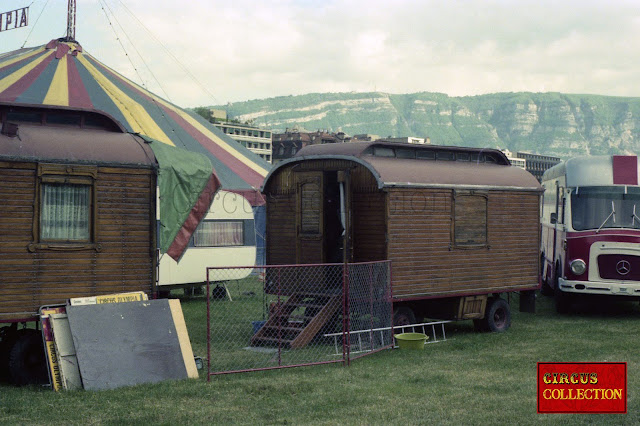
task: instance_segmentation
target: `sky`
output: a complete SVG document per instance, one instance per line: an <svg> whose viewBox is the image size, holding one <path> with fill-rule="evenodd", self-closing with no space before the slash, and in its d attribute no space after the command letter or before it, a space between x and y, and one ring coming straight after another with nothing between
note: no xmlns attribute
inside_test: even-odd
<svg viewBox="0 0 640 426"><path fill-rule="evenodd" d="M468 96L501 92L554 92L632 97L640 97L640 1L632 0L290 0L77 0L76 38L86 52L137 83L180 106L194 107L309 93L376 91L390 93L438 92L453 96ZM0 32L0 53L43 44L66 34L66 0L0 0L0 13L29 6L29 26Z"/></svg>

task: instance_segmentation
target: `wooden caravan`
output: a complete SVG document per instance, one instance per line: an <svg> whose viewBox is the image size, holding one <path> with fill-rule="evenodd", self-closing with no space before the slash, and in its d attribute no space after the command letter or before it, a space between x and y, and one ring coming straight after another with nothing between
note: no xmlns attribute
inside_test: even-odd
<svg viewBox="0 0 640 426"><path fill-rule="evenodd" d="M309 145L292 158L278 164L266 178L263 189L267 202L267 264L354 262L391 260L393 273L392 287L396 323L412 323L418 318L475 319L477 327L499 331L509 328L510 320L509 305L498 295L508 292L533 290L539 287L539 202L542 188L532 174L510 164L504 154L498 150L379 142Z"/></svg>
<svg viewBox="0 0 640 426"><path fill-rule="evenodd" d="M110 118L99 113L34 108L0 107L3 129L0 138L0 186L3 202L0 208L0 251L0 322L34 318L42 305L63 303L67 298L128 291L142 291L150 293L154 282L156 162L150 147L140 139L126 133Z"/></svg>
<svg viewBox="0 0 640 426"><path fill-rule="evenodd" d="M119 123L109 116L100 112L63 108L53 108L0 104L0 196L0 322L14 325L0 328L0 360L20 360L20 356L29 357L28 348L38 345L42 338L31 330L17 330L16 324L37 320L39 309L46 305L62 304L70 298L136 291L152 294L156 280L156 188L161 153L177 154L180 150L127 133ZM192 206L176 205L189 214ZM210 162L204 158L208 166L208 176L212 176ZM204 213L209 205L205 202L201 209ZM0 375L7 366L0 363ZM192 153L181 154L191 158ZM214 190L208 199L210 204Z"/></svg>

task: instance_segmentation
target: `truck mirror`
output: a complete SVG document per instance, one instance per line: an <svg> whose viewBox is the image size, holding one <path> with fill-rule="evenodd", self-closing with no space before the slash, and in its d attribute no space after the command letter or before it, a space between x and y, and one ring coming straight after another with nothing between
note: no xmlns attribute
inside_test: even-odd
<svg viewBox="0 0 640 426"><path fill-rule="evenodd" d="M550 220L551 224L556 224L557 222L557 213L551 213Z"/></svg>

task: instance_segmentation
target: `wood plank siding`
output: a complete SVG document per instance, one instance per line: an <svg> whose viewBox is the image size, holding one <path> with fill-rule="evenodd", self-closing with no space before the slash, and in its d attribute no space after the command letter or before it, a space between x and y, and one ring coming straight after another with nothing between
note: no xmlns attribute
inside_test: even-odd
<svg viewBox="0 0 640 426"><path fill-rule="evenodd" d="M487 191L487 246L456 246L453 235L453 191L433 189L394 189L389 194L390 203L388 221L388 257L392 262L394 282L394 298L449 295L509 291L537 287L539 234L537 215L539 195L533 192Z"/></svg>
<svg viewBox="0 0 640 426"><path fill-rule="evenodd" d="M95 246L91 248L73 249L64 249L64 244L50 248L34 247L34 212L39 205L36 199L38 180L36 163L23 162L19 163L0 162L0 195L3 201L0 205L0 311L0 322L33 317L41 306L64 303L67 298L140 290L151 293L155 279L155 175L152 169L97 167L97 177L95 181Z"/></svg>
<svg viewBox="0 0 640 426"><path fill-rule="evenodd" d="M331 258L331 250L346 252L343 259L349 262L392 260L393 294L398 302L433 298L438 299L536 289L539 284L539 198L543 190L536 179L524 170L512 166L504 154L492 149L402 144L380 141L308 146L295 157L277 165L266 179L264 190L267 201L267 264L316 263ZM318 193L300 188L303 175L317 177L316 187L325 199L324 204L317 202ZM344 204L345 212L337 211L340 218L336 220L335 191L342 193L338 200ZM322 244L314 244L300 229L311 235L319 228ZM343 224L347 238L336 243L336 228L342 232ZM479 303L486 303L486 297L477 299Z"/></svg>

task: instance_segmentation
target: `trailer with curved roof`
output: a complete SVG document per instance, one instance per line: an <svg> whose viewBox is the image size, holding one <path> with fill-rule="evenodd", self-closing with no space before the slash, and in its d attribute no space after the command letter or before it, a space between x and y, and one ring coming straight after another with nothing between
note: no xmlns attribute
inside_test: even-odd
<svg viewBox="0 0 640 426"><path fill-rule="evenodd" d="M143 292L150 296L156 291L157 241L161 251L178 260L188 245L191 235L208 210L220 184L207 157L129 133L109 115L98 111L72 108L0 103L0 193L2 200L0 207L0 375L6 375L17 384L38 382L41 378L38 373L42 351L42 336L33 328L18 328L18 324L39 323L40 307L66 303L67 299L130 292ZM161 212L160 232L156 233L156 210ZM157 202L157 186L161 195Z"/></svg>
<svg viewBox="0 0 640 426"><path fill-rule="evenodd" d="M539 287L539 205L542 188L532 174L510 164L505 155L498 150L459 147L377 142L316 145L304 148L294 157L278 164L267 176L263 188L267 203L267 264L354 262L392 260L392 286L395 324L409 323L423 317L445 319L474 319L478 328L502 331L510 326L510 305L500 296L512 292L521 292L531 309L533 291Z"/></svg>

